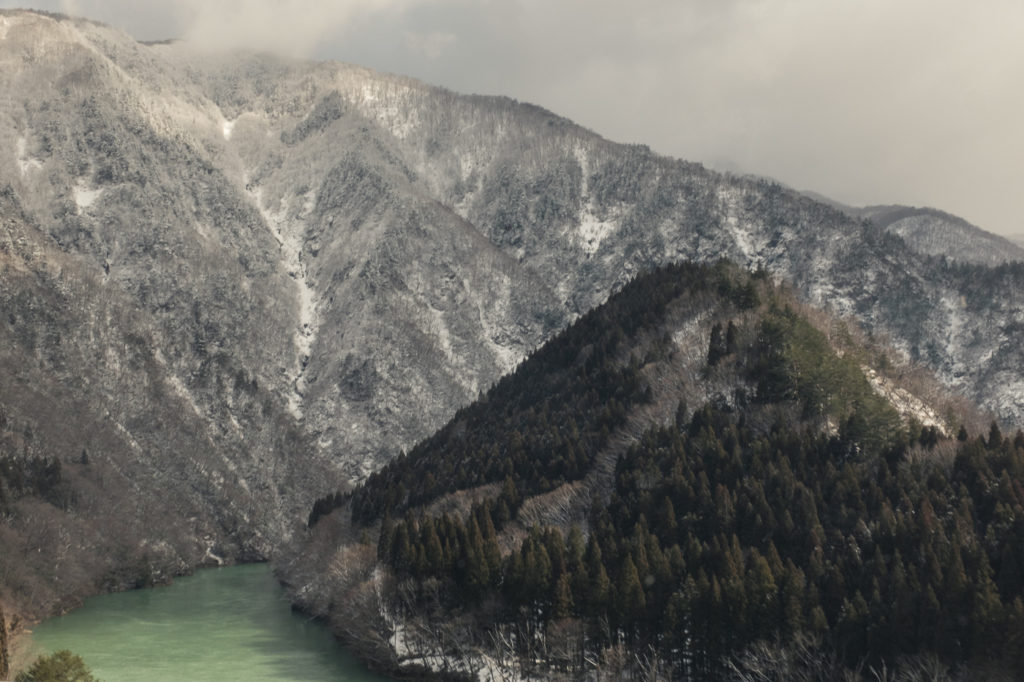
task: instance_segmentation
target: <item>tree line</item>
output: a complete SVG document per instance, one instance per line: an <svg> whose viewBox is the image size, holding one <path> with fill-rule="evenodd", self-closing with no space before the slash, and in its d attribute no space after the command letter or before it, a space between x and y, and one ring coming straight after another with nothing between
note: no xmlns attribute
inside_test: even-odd
<svg viewBox="0 0 1024 682"><path fill-rule="evenodd" d="M558 337L432 437L373 477L351 497L353 521L368 524L382 517L376 555L402 583L407 606L421 614L471 614L481 645L489 633L515 631L519 636L500 638L524 660L543 659L560 670L578 673L614 647L650 653L667 674L683 679L723 679L738 658L771 642L815 642L821 655L850 670L896 665L907 656L929 655L953 665L988 663L1019 677L1024 669L1024 433L1004 436L996 423L982 437L904 421L872 387L861 369L873 351L851 347L838 354L829 339L763 277L722 264L666 269L641 278ZM585 523L567 528L522 527L515 522L522 500L585 474L610 434L653 397L642 367L652 361L674 362L664 323L665 312L683 295L709 297L723 313L710 327L706 372L732 372L734 396L691 409L680 399L670 423L648 429L617 459L611 491L594 496ZM423 506L443 493L494 482L499 493L473 506L467 514L426 515ZM558 632L566 645L539 658L533 646ZM320 506L322 514L345 501L333 498ZM564 454L578 447L584 458L578 462Z"/></svg>

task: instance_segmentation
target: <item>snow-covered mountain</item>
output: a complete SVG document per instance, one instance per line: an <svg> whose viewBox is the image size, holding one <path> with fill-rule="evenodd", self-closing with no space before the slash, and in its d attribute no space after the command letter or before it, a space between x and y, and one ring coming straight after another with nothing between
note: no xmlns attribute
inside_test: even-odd
<svg viewBox="0 0 1024 682"><path fill-rule="evenodd" d="M9 301L26 299L29 280L62 297L60 306L30 302L4 321L17 361L60 389L82 395L127 445L109 456L112 468L138 467L142 489L206 502L180 513L218 519L222 529L247 528L249 550L264 553L289 531L289 513L347 478L359 478L439 425L559 329L643 270L671 261L729 259L791 280L808 300L857 317L912 358L928 364L945 383L1009 421L1024 418L1024 266L958 266L927 256L894 234L768 181L724 175L635 146L614 144L543 109L502 98L467 96L345 64L302 62L249 54L205 56L180 43L145 45L101 24L20 11L0 13L0 174L7 245L0 285ZM186 476L154 474L176 466L185 441L168 424L181 418L206 445ZM229 489L237 512L224 518L209 510ZM22 393L14 386L0 395L3 409L17 410Z"/></svg>
<svg viewBox="0 0 1024 682"><path fill-rule="evenodd" d="M877 205L858 207L848 205L812 191L803 191L804 196L829 205L857 219L864 219L885 230L902 238L913 251L926 256L942 256L954 262L992 266L1008 263L1024 261L1024 243L1012 236L1003 237L986 231L961 218L934 208L897 205Z"/></svg>
<svg viewBox="0 0 1024 682"><path fill-rule="evenodd" d="M985 231L960 218L935 209L900 206L871 206L859 209L849 209L853 214L867 219L901 238L914 250L925 255L944 256L957 262L993 266L1013 262L1024 262L1024 247L1009 239Z"/></svg>

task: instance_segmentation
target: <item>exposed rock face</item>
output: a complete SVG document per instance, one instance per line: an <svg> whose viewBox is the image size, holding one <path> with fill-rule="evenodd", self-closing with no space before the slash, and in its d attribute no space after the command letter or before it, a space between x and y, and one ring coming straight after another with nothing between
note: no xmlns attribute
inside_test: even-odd
<svg viewBox="0 0 1024 682"><path fill-rule="evenodd" d="M944 381L1011 421L1024 417L1024 345L1017 343L1024 320L1024 267L954 269L917 253L899 238L769 182L726 176L637 147L612 144L542 109L501 98L464 97L413 81L346 65L287 61L270 57L197 55L181 44L142 45L102 25L14 11L0 13L0 180L6 249L0 282L7 305L11 377L21 368L50 394L68 396L60 409L109 419L111 466L131 471L135 494L182 502L172 513L212 524L255 554L268 552L312 498L366 472L435 428L557 330L645 268L680 259L728 258L790 278L808 299L854 315L936 370ZM6 410L21 410L24 390L10 383L0 400ZM81 442L84 426L69 428L61 443ZM81 449L69 446L52 452L67 460Z"/></svg>

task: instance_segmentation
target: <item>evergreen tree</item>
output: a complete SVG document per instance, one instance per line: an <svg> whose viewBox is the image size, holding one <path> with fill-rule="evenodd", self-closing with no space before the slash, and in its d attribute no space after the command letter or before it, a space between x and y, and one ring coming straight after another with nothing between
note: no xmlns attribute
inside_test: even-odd
<svg viewBox="0 0 1024 682"><path fill-rule="evenodd" d="M996 421L992 421L990 426L989 437L987 443L987 447L991 450L998 449L1002 444L1002 434Z"/></svg>
<svg viewBox="0 0 1024 682"><path fill-rule="evenodd" d="M562 573L556 582L551 611L553 618L558 619L569 617L572 613L573 609L573 603L572 592L568 573Z"/></svg>
<svg viewBox="0 0 1024 682"><path fill-rule="evenodd" d="M481 596L491 584L491 576L482 534L475 518L471 514L467 531L467 541L464 548L464 562L466 574L466 585L471 595Z"/></svg>
<svg viewBox="0 0 1024 682"><path fill-rule="evenodd" d="M725 339L723 337L723 330L721 324L717 322L712 326L710 333L710 340L707 358L707 362L708 366L713 367L727 354Z"/></svg>
<svg viewBox="0 0 1024 682"><path fill-rule="evenodd" d="M641 616L646 606L646 600L637 569L630 555L627 554L620 571L618 583L615 590L616 600L616 614L620 623L624 625L631 625Z"/></svg>

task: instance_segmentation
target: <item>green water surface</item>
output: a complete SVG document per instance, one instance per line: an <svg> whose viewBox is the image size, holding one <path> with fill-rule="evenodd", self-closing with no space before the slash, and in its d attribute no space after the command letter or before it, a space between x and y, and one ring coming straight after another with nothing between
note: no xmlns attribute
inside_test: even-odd
<svg viewBox="0 0 1024 682"><path fill-rule="evenodd" d="M325 627L291 611L288 603L266 564L256 564L203 570L193 576L177 579L173 585L94 597L68 615L43 622L34 630L33 643L49 652L65 648L81 655L96 677L107 682L144 680L148 682L215 681L296 681L333 680L377 682L387 679L369 672L339 646Z"/></svg>

